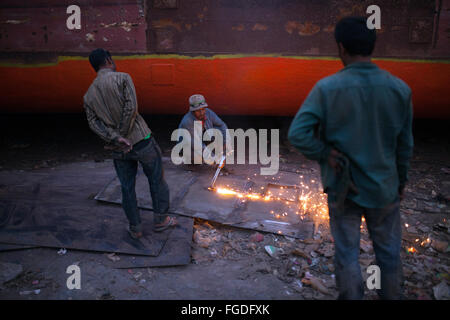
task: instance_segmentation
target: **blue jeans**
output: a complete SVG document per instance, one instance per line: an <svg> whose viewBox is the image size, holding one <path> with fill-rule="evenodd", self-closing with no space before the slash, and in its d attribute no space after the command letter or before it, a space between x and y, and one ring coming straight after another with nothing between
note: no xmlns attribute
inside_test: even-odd
<svg viewBox="0 0 450 320"><path fill-rule="evenodd" d="M132 231L137 232L142 231L140 213L137 204L135 185L138 163L141 163L144 172L148 180L153 207L154 217L154 223L159 224L163 221L169 209L169 188L163 176L162 158L160 149L153 137L147 140L144 140L134 145L132 150L127 154L116 152L113 153L115 169L121 184L122 196L122 204Z"/></svg>
<svg viewBox="0 0 450 320"><path fill-rule="evenodd" d="M371 209L362 207L347 198L340 208L336 202L329 201L330 226L335 244L335 255L334 259L336 282L339 293L338 299L345 299L358 300L364 298L364 286L359 263L361 216L365 216L370 237L372 241L377 263L381 272L381 289L377 291L381 299L397 300L402 298L402 292L403 274L400 256L401 244L401 228L399 204L398 200L383 208Z"/></svg>

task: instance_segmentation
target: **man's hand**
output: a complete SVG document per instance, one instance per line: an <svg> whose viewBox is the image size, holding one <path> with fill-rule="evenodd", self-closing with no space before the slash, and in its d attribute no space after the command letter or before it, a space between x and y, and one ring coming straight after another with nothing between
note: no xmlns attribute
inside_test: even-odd
<svg viewBox="0 0 450 320"><path fill-rule="evenodd" d="M343 155L335 149L332 149L329 154L328 159L328 163L330 167L332 167L335 172L336 173L340 173L342 170L342 168L337 160L338 156L339 157Z"/></svg>
<svg viewBox="0 0 450 320"><path fill-rule="evenodd" d="M117 144L118 144L122 152L127 153L131 151L132 147L131 143L128 139L121 137L120 136L117 140Z"/></svg>

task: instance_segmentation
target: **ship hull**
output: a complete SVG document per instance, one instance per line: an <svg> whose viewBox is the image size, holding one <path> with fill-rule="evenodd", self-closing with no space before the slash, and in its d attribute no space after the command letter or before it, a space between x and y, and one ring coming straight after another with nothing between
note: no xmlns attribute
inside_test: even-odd
<svg viewBox="0 0 450 320"><path fill-rule="evenodd" d="M205 95L210 106L218 113L230 115L246 115L291 116L295 114L311 89L317 81L340 70L343 66L339 60L331 58L234 56L204 57L187 57L171 55L158 57L151 56L115 57L118 71L129 73L135 83L140 112L146 114L182 114L188 110L188 97L196 92ZM55 64L33 65L8 65L0 67L1 78L0 82L1 112L13 113L20 112L58 113L83 112L82 98L95 76L86 58L60 58ZM415 116L421 118L450 118L449 84L450 64L430 61L374 60L378 66L405 81L412 89Z"/></svg>
<svg viewBox="0 0 450 320"><path fill-rule="evenodd" d="M367 9L374 3L369 0L123 0L76 0L79 11L79 28L69 27L75 12L68 10L73 4L72 0L2 0L0 4L0 113L21 112L54 113L83 111L82 98L95 76L86 58L93 49L101 47L111 51L119 70L130 74L135 82L140 113L183 114L188 110L188 97L196 92L204 94L210 106L219 114L242 115L291 116L295 114L310 90L317 81L340 70L343 66L338 58L334 29L337 21L346 16L369 16ZM415 118L450 118L450 97L448 93L450 80L450 0L377 0L380 11L380 27L377 31L377 43L373 54L375 63L406 82L412 88Z"/></svg>

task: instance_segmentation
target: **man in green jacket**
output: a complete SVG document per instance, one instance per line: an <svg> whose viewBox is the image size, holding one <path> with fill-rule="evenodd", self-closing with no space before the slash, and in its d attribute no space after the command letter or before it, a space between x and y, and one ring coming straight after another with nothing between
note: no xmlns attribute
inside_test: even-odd
<svg viewBox="0 0 450 320"><path fill-rule="evenodd" d="M376 32L367 28L365 17L349 17L341 20L334 29L340 57L345 67L337 73L319 81L311 91L292 122L288 135L290 143L307 157L320 163L323 188L328 195L330 226L335 245L335 270L340 299L363 299L364 287L358 260L360 243L360 229L362 214L365 218L381 273L381 287L378 291L382 299L398 299L402 297L401 232L399 202L402 197L413 148L411 90L403 81L380 69L370 61L375 46Z"/></svg>

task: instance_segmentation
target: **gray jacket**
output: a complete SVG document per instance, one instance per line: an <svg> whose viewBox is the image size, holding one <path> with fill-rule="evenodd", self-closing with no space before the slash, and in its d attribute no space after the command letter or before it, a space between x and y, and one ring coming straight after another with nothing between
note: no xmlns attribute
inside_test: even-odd
<svg viewBox="0 0 450 320"><path fill-rule="evenodd" d="M222 136L224 140L225 145L227 134L227 126L219 117L215 112L208 108L205 108L205 130L212 129L217 129L222 132ZM194 116L193 112L188 112L183 118L179 124L179 128L187 129L190 133L192 138L194 136L194 122L199 120ZM202 143L203 149L206 147L205 143Z"/></svg>

